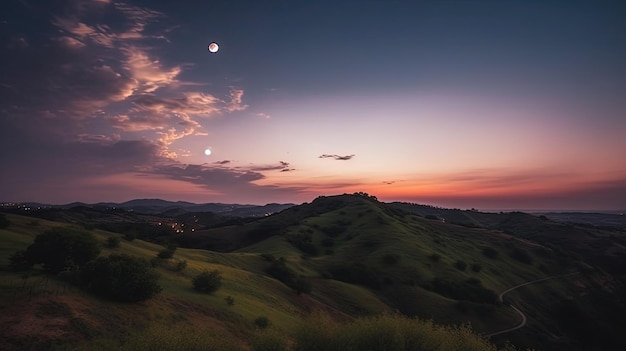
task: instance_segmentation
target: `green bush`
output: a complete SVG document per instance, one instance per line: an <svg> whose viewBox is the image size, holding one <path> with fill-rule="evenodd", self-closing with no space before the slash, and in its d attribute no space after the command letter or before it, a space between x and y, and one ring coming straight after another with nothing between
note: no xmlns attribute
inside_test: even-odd
<svg viewBox="0 0 626 351"><path fill-rule="evenodd" d="M440 261L441 257L441 255L436 253L432 253L434 254L430 255L430 259L435 262L436 262Z"/></svg>
<svg viewBox="0 0 626 351"><path fill-rule="evenodd" d="M117 301L128 302L136 302L149 299L161 292L162 289L158 282L159 276L154 270L147 260L137 257L126 255L116 255L114 254L107 257L101 257L85 265L80 271L80 280L81 284L94 293L103 297Z"/></svg>
<svg viewBox="0 0 626 351"><path fill-rule="evenodd" d="M222 279L220 271L216 270L210 271L204 271L193 278L192 282L195 290L205 293L212 293L216 291L221 287L222 283Z"/></svg>
<svg viewBox="0 0 626 351"><path fill-rule="evenodd" d="M175 252L176 251L170 248L166 248L158 253L157 256L160 259L171 259L173 256Z"/></svg>
<svg viewBox="0 0 626 351"><path fill-rule="evenodd" d="M254 323L258 328L263 329L264 329L270 326L271 324L270 320L265 316L260 316L254 320Z"/></svg>
<svg viewBox="0 0 626 351"><path fill-rule="evenodd" d="M33 243L26 249L26 256L31 264L42 264L45 269L52 273L58 273L67 270L76 270L88 262L96 258L100 253L101 249L98 241L92 234L84 230L68 227L63 228L57 227L48 230L36 237Z"/></svg>

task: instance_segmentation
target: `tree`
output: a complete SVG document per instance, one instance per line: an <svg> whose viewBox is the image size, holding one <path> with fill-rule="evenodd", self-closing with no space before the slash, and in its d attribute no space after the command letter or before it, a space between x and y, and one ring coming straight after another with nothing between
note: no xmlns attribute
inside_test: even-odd
<svg viewBox="0 0 626 351"><path fill-rule="evenodd" d="M162 291L162 287L158 283L159 277L158 273L153 269L147 260L137 257L122 254L122 255L113 254L107 257L101 257L85 265L80 271L80 282L89 290L100 296L114 300L124 302L136 302L146 300L151 298Z"/></svg>
<svg viewBox="0 0 626 351"><path fill-rule="evenodd" d="M106 242L106 246L110 248L118 248L120 245L120 241L121 241L119 237L113 236L114 237L109 237Z"/></svg>
<svg viewBox="0 0 626 351"><path fill-rule="evenodd" d="M26 256L32 264L43 264L44 269L52 273L56 273L67 270L75 270L90 261L96 258L100 253L100 247L99 243L92 234L84 230L69 227L61 228L59 227L50 229L37 236L32 244L26 249Z"/></svg>
<svg viewBox="0 0 626 351"><path fill-rule="evenodd" d="M195 277L194 277L192 281L194 289L201 292L206 293L211 293L216 291L220 288L222 284L222 280L221 273L217 270L213 270L211 271L204 271Z"/></svg>

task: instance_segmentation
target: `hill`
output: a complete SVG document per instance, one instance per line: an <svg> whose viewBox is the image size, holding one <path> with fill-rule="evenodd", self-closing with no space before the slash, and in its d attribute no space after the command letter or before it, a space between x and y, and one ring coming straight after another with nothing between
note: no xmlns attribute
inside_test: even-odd
<svg viewBox="0 0 626 351"><path fill-rule="evenodd" d="M614 348L625 344L619 331L624 322L624 275L621 266L625 251L617 245L625 233L558 223L523 213L486 214L473 211L434 209L445 212L414 214L393 204L385 204L366 194L325 196L262 218L238 219L228 218L212 213L186 213L175 218L146 217L127 212L122 215L144 221L140 237L145 240L122 241L121 250L149 258L164 248L156 244L178 243L174 259L185 259L189 265L184 274L162 266L165 291L148 309L158 307L162 316L170 316L178 305L194 305L183 310L201 309L218 320L205 323L216 323L231 336L244 332L243 340L253 340L252 320L261 315L267 316L278 330L288 335L297 335L295 328L310 312L323 310L341 321L392 312L446 324L470 323L476 332L485 334L516 325L519 317L507 304L513 302L525 312L529 321L525 328L495 337L491 340L501 345L508 339L521 346L555 350L575 350L601 346ZM6 259L12 250L23 247L42 229L60 223L10 215L13 225L2 233L7 245L0 253ZM207 267L217 267L224 272L226 285L214 297L199 298L189 286L189 277ZM497 293L524 282L575 271L582 273L565 279L556 279L518 289L507 295L506 305L497 301ZM115 233L93 228L103 242L109 236L124 236L129 223L122 220ZM77 216L73 223L86 219L84 213L68 211L67 217ZM579 326L568 323L573 315L588 332L582 333ZM223 300L229 295L235 298L235 305L229 307ZM146 325L154 325L161 318L154 316ZM18 286L16 278L10 286Z"/></svg>

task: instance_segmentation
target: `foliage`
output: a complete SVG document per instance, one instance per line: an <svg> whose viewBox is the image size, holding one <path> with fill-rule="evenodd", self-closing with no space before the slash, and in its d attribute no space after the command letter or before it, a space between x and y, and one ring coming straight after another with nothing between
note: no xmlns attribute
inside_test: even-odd
<svg viewBox="0 0 626 351"><path fill-rule="evenodd" d="M457 260L454 265L456 268L462 271L464 271L466 269L467 265L467 263L461 260Z"/></svg>
<svg viewBox="0 0 626 351"><path fill-rule="evenodd" d="M267 269L267 273L285 284L295 290L297 294L304 293L309 293L312 291L312 287L310 283L305 279L299 276L291 269L286 265L285 261L282 257L277 261L276 261Z"/></svg>
<svg viewBox="0 0 626 351"><path fill-rule="evenodd" d="M266 316L260 316L254 320L254 323L258 328L263 329L268 328L266 327L270 326L271 322Z"/></svg>
<svg viewBox="0 0 626 351"><path fill-rule="evenodd" d="M158 282L159 276L154 270L147 260L141 258L123 254L119 255L113 254L107 257L101 257L85 265L80 271L80 281L87 289L103 297L118 301L127 302L136 302L146 300L151 298L162 291L162 289Z"/></svg>
<svg viewBox="0 0 626 351"><path fill-rule="evenodd" d="M481 271L482 270L482 266L480 264L476 263L475 263L471 265L472 272L473 271L477 273Z"/></svg>
<svg viewBox="0 0 626 351"><path fill-rule="evenodd" d="M120 242L121 242L120 238L116 236L111 237L107 238L106 245L107 247L112 248L117 248L120 246Z"/></svg>
<svg viewBox="0 0 626 351"><path fill-rule="evenodd" d="M42 264L45 269L52 273L56 273L67 270L74 270L82 266L89 261L95 259L100 253L100 247L99 243L92 234L83 230L69 227L63 228L52 228L37 236L32 244L26 249L26 255L32 264Z"/></svg>
<svg viewBox="0 0 626 351"><path fill-rule="evenodd" d="M177 260L174 266L174 270L179 272L184 270L187 266L188 264L186 260L179 260L181 259Z"/></svg>
<svg viewBox="0 0 626 351"><path fill-rule="evenodd" d="M287 241L295 247L301 251L307 254L312 255L318 255L319 251L317 247L312 243L312 239L310 235L305 233L298 233L296 234L291 234L286 237Z"/></svg>
<svg viewBox="0 0 626 351"><path fill-rule="evenodd" d="M217 270L213 270L211 271L204 271L202 272L192 279L193 286L195 290L205 293L212 293L218 290L222 286L222 281L221 272Z"/></svg>
<svg viewBox="0 0 626 351"><path fill-rule="evenodd" d="M164 249L157 254L157 257L160 259L171 259L173 256L175 252L175 249L167 248L165 249Z"/></svg>
<svg viewBox="0 0 626 351"><path fill-rule="evenodd" d="M226 297L225 300L228 306L233 306L235 302L234 298L230 295Z"/></svg>

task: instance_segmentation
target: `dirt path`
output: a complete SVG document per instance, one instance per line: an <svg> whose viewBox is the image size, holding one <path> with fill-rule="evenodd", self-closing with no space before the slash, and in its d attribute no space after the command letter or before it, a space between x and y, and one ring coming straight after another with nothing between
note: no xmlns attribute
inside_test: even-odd
<svg viewBox="0 0 626 351"><path fill-rule="evenodd" d="M506 290L500 293L498 297L499 301L503 302L504 295L518 288L531 284L541 282L546 280L564 277L579 274L579 272L573 272L575 273L564 274L566 275L553 276L535 280L523 283ZM502 334L522 328L526 325L527 319L524 313L511 304L509 306L521 316L521 322L517 325L510 328L494 332L486 335L488 338L493 336Z"/></svg>

